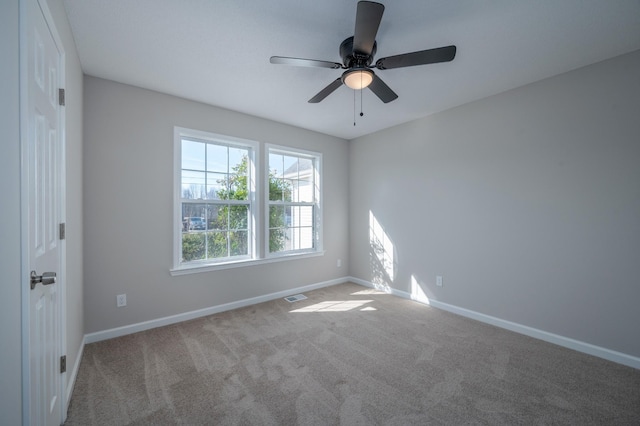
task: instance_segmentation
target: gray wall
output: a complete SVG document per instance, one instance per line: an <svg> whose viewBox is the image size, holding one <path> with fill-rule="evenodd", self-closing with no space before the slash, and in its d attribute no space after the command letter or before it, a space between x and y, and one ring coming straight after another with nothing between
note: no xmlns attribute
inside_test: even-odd
<svg viewBox="0 0 640 426"><path fill-rule="evenodd" d="M0 107L0 127L3 131L0 160L0 192L2 199L0 206L0 242L0 341L2 345L2 361L0 365L0 415L3 424L17 425L22 423L21 352L21 281L20 192L19 66L19 0L0 2L0 55L2 62L0 69L0 93L4 94ZM67 327L66 332L69 368L73 367L83 339L82 273L82 191L81 187L82 153L82 73L74 44L61 0L49 0L50 9L66 52L66 76L68 103L66 110L67 216L69 223L67 243Z"/></svg>
<svg viewBox="0 0 640 426"><path fill-rule="evenodd" d="M10 425L17 425L21 423L21 308L20 278L21 274L20 205L20 152L19 107L19 0L0 1L0 56L2 63L0 67L0 92L2 96L0 103L0 127L2 134L0 141L0 195L3 199L0 203L0 286L0 341L3 345L0 366L0 411L3 423Z"/></svg>
<svg viewBox="0 0 640 426"><path fill-rule="evenodd" d="M334 279L347 275L348 255L348 141L198 103L85 75L84 100L85 104L84 187L85 331L89 333L182 313ZM325 256L173 277L168 272L172 266L173 220L173 126L178 126L254 140L312 150L323 154L324 214L324 242ZM116 294L127 293L127 307L116 308ZM342 258L343 268L336 268L337 258Z"/></svg>
<svg viewBox="0 0 640 426"><path fill-rule="evenodd" d="M634 356L640 356L640 340L638 336L640 288L640 78L640 51L625 55L351 141L350 148L350 275L364 280L386 284L398 290L410 292L412 276L428 298ZM369 215L371 211L393 245L394 271L387 277L370 245ZM444 276L444 287L435 286L436 275Z"/></svg>

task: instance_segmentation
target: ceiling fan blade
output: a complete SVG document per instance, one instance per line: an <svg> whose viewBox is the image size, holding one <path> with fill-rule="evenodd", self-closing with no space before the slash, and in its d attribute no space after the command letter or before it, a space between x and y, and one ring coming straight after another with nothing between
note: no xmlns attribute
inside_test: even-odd
<svg viewBox="0 0 640 426"><path fill-rule="evenodd" d="M321 101L343 84L341 78L338 78L323 89L317 94L308 101L308 103L318 103Z"/></svg>
<svg viewBox="0 0 640 426"><path fill-rule="evenodd" d="M376 75L374 75L373 80L369 86L368 86L371 90L375 94L385 103L390 102L398 98L398 95L388 86Z"/></svg>
<svg viewBox="0 0 640 426"><path fill-rule="evenodd" d="M360 1L357 5L357 11L354 35L353 44L353 48L354 54L371 55L374 47L375 40L384 10L384 5L378 3L366 1Z"/></svg>
<svg viewBox="0 0 640 426"><path fill-rule="evenodd" d="M337 69L343 67L340 63L325 61L309 59L296 58L288 57L272 56L269 61L273 64L280 64L297 66L326 68Z"/></svg>
<svg viewBox="0 0 640 426"><path fill-rule="evenodd" d="M446 62L453 60L456 54L456 47L455 45L443 47L397 55L379 59L377 61L375 67L379 69L389 69L444 62Z"/></svg>

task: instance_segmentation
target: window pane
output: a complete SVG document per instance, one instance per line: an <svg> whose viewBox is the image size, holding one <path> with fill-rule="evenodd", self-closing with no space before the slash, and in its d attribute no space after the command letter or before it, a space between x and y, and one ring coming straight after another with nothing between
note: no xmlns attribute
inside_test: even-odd
<svg viewBox="0 0 640 426"><path fill-rule="evenodd" d="M314 216L313 212L314 208L313 206L300 206L298 212L298 217L297 226L313 226L314 220Z"/></svg>
<svg viewBox="0 0 640 426"><path fill-rule="evenodd" d="M207 150L207 171L214 172L218 172L226 174L228 171L228 148L224 146L212 144L206 144Z"/></svg>
<svg viewBox="0 0 640 426"><path fill-rule="evenodd" d="M181 179L181 194L182 198L189 199L200 199L205 198L205 174L206 173L202 172L183 170Z"/></svg>
<svg viewBox="0 0 640 426"><path fill-rule="evenodd" d="M289 229L285 229L285 237L284 250L282 251L289 251L294 249L295 248L294 239L295 236L292 228L287 228Z"/></svg>
<svg viewBox="0 0 640 426"><path fill-rule="evenodd" d="M309 176L312 174L313 168L313 162L311 159L307 158L299 158L298 161L298 166L299 178L301 179L305 176Z"/></svg>
<svg viewBox="0 0 640 426"><path fill-rule="evenodd" d="M282 196L282 200L288 202L292 201L296 202L299 200L294 199L293 182L291 179L286 178L279 181L280 189Z"/></svg>
<svg viewBox="0 0 640 426"><path fill-rule="evenodd" d="M248 230L249 214L249 209L247 205L233 205L228 207L229 211L229 230Z"/></svg>
<svg viewBox="0 0 640 426"><path fill-rule="evenodd" d="M284 170L283 175L284 177L293 178L297 178L298 172L298 157L287 156L283 156L283 166Z"/></svg>
<svg viewBox="0 0 640 426"><path fill-rule="evenodd" d="M242 174L246 174L246 158L248 155L248 150L245 148L241 148L229 147L229 172L233 172L236 173L240 170Z"/></svg>
<svg viewBox="0 0 640 426"><path fill-rule="evenodd" d="M314 247L313 234L313 228L309 227L299 228L298 233L299 231L298 249L309 249Z"/></svg>
<svg viewBox="0 0 640 426"><path fill-rule="evenodd" d="M204 204L182 203L182 219L183 223L182 230L184 232L189 232L202 231L206 229L208 224L207 223L208 207Z"/></svg>
<svg viewBox="0 0 640 426"><path fill-rule="evenodd" d="M285 193L286 185L282 180L284 171L283 164L283 155L275 154L270 153L269 156L269 200L274 201L281 201L285 199Z"/></svg>
<svg viewBox="0 0 640 426"><path fill-rule="evenodd" d="M182 233L182 262L188 262L190 261L204 259L206 251L205 248L205 242L204 233Z"/></svg>
<svg viewBox="0 0 640 426"><path fill-rule="evenodd" d="M294 226L293 216L294 216L296 207L288 205L289 206L285 206L284 210L285 220L285 226L287 227Z"/></svg>
<svg viewBox="0 0 640 426"><path fill-rule="evenodd" d="M282 186L282 180L278 178L271 176L269 178L269 201L282 201L283 197Z"/></svg>
<svg viewBox="0 0 640 426"><path fill-rule="evenodd" d="M269 164L268 166L270 175L272 175L277 178L278 177L282 177L284 172L283 163L283 156L278 154L274 154L270 153L269 156Z"/></svg>
<svg viewBox="0 0 640 426"><path fill-rule="evenodd" d="M209 228L215 230L228 230L228 207L223 205L210 205L210 224Z"/></svg>
<svg viewBox="0 0 640 426"><path fill-rule="evenodd" d="M207 191L208 199L227 199L228 197L227 184L228 186L228 175L225 173L221 173L217 172L215 173L207 173Z"/></svg>
<svg viewBox="0 0 640 426"><path fill-rule="evenodd" d="M217 258L228 257L228 243L227 239L228 233L227 231L213 231L207 233L207 238L208 254L207 258Z"/></svg>
<svg viewBox="0 0 640 426"><path fill-rule="evenodd" d="M304 175L301 174L299 179L296 183L295 191L296 193L294 198L301 202L315 202L315 191L313 174L309 175L304 174Z"/></svg>
<svg viewBox="0 0 640 426"><path fill-rule="evenodd" d="M200 171L205 170L205 150L206 144L203 143L182 139L182 165L182 169L198 170Z"/></svg>
<svg viewBox="0 0 640 426"><path fill-rule="evenodd" d="M247 231L235 231L229 232L229 236L230 256L236 256L247 255L249 252L248 248L249 246L248 235L249 235Z"/></svg>
<svg viewBox="0 0 640 426"><path fill-rule="evenodd" d="M281 227L285 226L286 222L285 215L285 206L269 206L269 228L274 228Z"/></svg>
<svg viewBox="0 0 640 426"><path fill-rule="evenodd" d="M228 195L226 199L242 200L245 201L249 200L249 185L248 176L245 171L239 170L229 176L229 191ZM246 161L244 164L246 170Z"/></svg>
<svg viewBox="0 0 640 426"><path fill-rule="evenodd" d="M284 228L269 229L269 253L279 252L284 250L288 250L287 246L288 240L287 233Z"/></svg>

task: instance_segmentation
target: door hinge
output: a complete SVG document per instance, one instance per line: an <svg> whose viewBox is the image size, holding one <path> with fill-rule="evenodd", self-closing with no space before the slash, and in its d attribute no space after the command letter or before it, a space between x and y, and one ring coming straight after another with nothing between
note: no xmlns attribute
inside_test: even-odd
<svg viewBox="0 0 640 426"><path fill-rule="evenodd" d="M60 240L64 240L66 236L66 224L64 223L60 223L59 226L59 238Z"/></svg>
<svg viewBox="0 0 640 426"><path fill-rule="evenodd" d="M66 355L60 357L60 372L61 374L66 372Z"/></svg>
<svg viewBox="0 0 640 426"><path fill-rule="evenodd" d="M61 88L59 90L59 105L64 106L65 106L65 89Z"/></svg>

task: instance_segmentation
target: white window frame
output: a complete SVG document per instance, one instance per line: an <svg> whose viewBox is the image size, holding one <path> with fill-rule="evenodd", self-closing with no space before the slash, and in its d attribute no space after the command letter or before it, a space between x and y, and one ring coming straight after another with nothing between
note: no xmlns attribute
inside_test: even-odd
<svg viewBox="0 0 640 426"><path fill-rule="evenodd" d="M322 179L322 153L272 144L265 144L264 167L265 170L264 175L263 189L264 193L264 231L263 236L264 240L263 249L265 254L265 258L274 259L308 254L323 253L322 210L322 192L323 188ZM285 251L270 253L269 248L269 211L270 207L279 203L270 201L269 196L270 185L269 184L269 155L271 152L281 155L289 155L313 160L314 168L314 202L307 202L291 203L302 206L308 205L314 207L314 224L313 228L314 232L314 243L312 248Z"/></svg>
<svg viewBox="0 0 640 426"><path fill-rule="evenodd" d="M245 139L175 126L174 131L174 163L173 202L174 206L173 219L173 266L170 270L170 275L175 276L271 263L319 256L323 256L322 209L322 154L315 152L279 145L267 144ZM219 260L211 259L181 263L182 243L182 195L181 191L182 173L182 138L199 140L233 146L250 148L251 155L249 160L250 187L250 216L249 247L249 256L226 258ZM269 253L269 182L268 155L270 150L286 154L315 159L315 175L317 179L316 189L315 230L315 247L311 249L273 253ZM206 204L208 200L201 200ZM263 144L265 149L260 149Z"/></svg>
<svg viewBox="0 0 640 426"><path fill-rule="evenodd" d="M178 127L174 127L174 220L173 267L172 271L186 270L205 267L213 267L217 265L226 265L254 260L257 256L257 233L256 219L259 213L258 205L256 198L257 183L256 178L256 160L259 156L259 144L253 141L217 134ZM213 259L198 260L182 263L182 193L181 189L182 177L182 143L183 139L199 141L232 147L244 148L249 150L249 162L248 166L249 182L249 198L248 203L250 211L249 224L249 249L247 255ZM211 200L193 200L197 203L206 204L222 204ZM238 204L232 200L224 200L229 204ZM240 202L243 206L247 202Z"/></svg>

